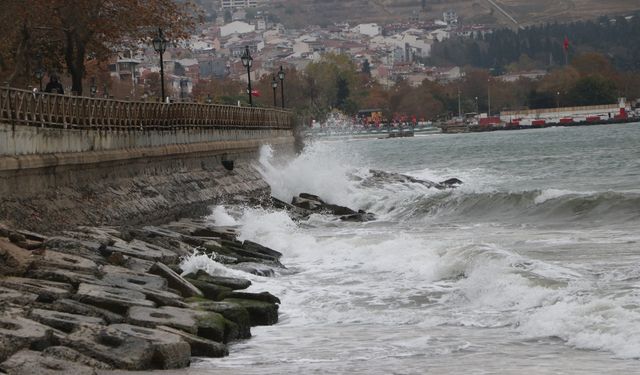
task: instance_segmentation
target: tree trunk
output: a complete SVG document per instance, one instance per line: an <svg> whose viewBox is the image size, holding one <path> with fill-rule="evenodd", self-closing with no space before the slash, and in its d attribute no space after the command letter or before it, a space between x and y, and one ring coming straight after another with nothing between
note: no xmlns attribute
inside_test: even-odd
<svg viewBox="0 0 640 375"><path fill-rule="evenodd" d="M85 72L85 66L84 64L86 49L84 41L80 39L75 30L70 30L65 32L66 36L65 49L65 60L72 79L72 92L78 95L82 95L83 90L82 86L82 82Z"/></svg>

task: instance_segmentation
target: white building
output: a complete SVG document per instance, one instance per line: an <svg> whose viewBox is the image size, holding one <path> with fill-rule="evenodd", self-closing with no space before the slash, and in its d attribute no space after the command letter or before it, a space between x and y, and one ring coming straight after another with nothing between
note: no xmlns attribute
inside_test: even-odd
<svg viewBox="0 0 640 375"><path fill-rule="evenodd" d="M260 4L261 0L221 0L221 9L239 9L252 7L256 7Z"/></svg>
<svg viewBox="0 0 640 375"><path fill-rule="evenodd" d="M360 24L351 29L352 32L362 34L370 37L374 37L381 34L382 32L382 27L375 23L369 23L367 24Z"/></svg>
<svg viewBox="0 0 640 375"><path fill-rule="evenodd" d="M235 34L241 34L250 33L255 31L256 26L243 22L239 21L235 21L220 27L220 36L224 37Z"/></svg>

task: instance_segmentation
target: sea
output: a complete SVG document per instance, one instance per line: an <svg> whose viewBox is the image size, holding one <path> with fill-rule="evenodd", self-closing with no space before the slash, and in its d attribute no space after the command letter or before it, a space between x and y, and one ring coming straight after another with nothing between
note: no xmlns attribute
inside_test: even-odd
<svg viewBox="0 0 640 375"><path fill-rule="evenodd" d="M197 359L188 374L640 374L640 123L617 125L555 128L463 134L432 134L410 138L376 139L309 140L303 153L294 158L282 160L267 146L256 165L279 199L289 201L300 192L317 194L326 201L374 213L376 221L349 224L329 215L313 215L307 220L295 221L284 211L237 206L214 206L208 219L214 225L237 225L241 238L258 242L284 253L282 261L287 266L274 277L261 277L230 269L203 255L195 254L182 262L186 270L204 269L211 273L252 279L251 291L268 291L281 298L279 324L253 328L253 338L230 345L230 356L220 359ZM454 177L464 181L457 189L438 190L416 183L363 184L373 168L437 182Z"/></svg>

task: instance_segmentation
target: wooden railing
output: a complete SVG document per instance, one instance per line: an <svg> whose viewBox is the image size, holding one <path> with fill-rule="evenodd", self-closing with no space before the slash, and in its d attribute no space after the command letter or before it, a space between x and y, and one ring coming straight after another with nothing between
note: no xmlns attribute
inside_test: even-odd
<svg viewBox="0 0 640 375"><path fill-rule="evenodd" d="M110 130L140 130L190 128L198 127L215 128L254 128L291 129L293 125L293 114L286 110L193 103L165 103L121 101L117 100L52 94L23 90L7 87L0 87L0 121L12 125L27 125L31 126Z"/></svg>

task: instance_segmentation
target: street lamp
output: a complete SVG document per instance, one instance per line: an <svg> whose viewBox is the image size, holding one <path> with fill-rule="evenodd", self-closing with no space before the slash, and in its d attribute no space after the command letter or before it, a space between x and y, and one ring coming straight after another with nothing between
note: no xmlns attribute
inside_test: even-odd
<svg viewBox="0 0 640 375"><path fill-rule="evenodd" d="M95 77L92 77L91 81L90 90L90 95L91 97L95 97L97 92L96 79Z"/></svg>
<svg viewBox="0 0 640 375"><path fill-rule="evenodd" d="M478 96L475 97L476 110L476 114L479 115L479 109Z"/></svg>
<svg viewBox="0 0 640 375"><path fill-rule="evenodd" d="M285 107L284 94L284 84L285 72L282 65L281 67L280 65L280 69L278 73L278 77L280 81L281 93L281 105L283 109Z"/></svg>
<svg viewBox="0 0 640 375"><path fill-rule="evenodd" d="M42 56L39 52L36 57L37 61L37 67L34 73L36 78L39 82L39 87L41 93L43 90L43 86L42 79L43 81L45 71L42 65Z"/></svg>
<svg viewBox="0 0 640 375"><path fill-rule="evenodd" d="M490 83L491 85L491 80L489 77L488 82L487 90L488 94L488 111L487 116L490 117L491 115L491 88Z"/></svg>
<svg viewBox="0 0 640 375"><path fill-rule="evenodd" d="M212 99L211 94L208 94L207 96L206 103L208 104L212 104Z"/></svg>
<svg viewBox="0 0 640 375"><path fill-rule="evenodd" d="M274 75L272 78L272 83L271 83L273 91L273 106L275 107L277 106L276 97L276 90L278 86L278 81L277 83L276 79Z"/></svg>
<svg viewBox="0 0 640 375"><path fill-rule="evenodd" d="M252 94L251 81L250 71L253 61L253 59L250 54L249 46L246 46L243 55L242 54L241 59L243 66L247 69L248 83L248 90L249 102L250 106L253 106L252 98Z"/></svg>
<svg viewBox="0 0 640 375"><path fill-rule="evenodd" d="M161 93L162 101L166 100L165 99L164 76L164 66L163 55L166 50L167 45L168 41L164 38L162 29L158 27L158 36L154 38L152 42L154 50L160 55L160 67L161 89Z"/></svg>
<svg viewBox="0 0 640 375"><path fill-rule="evenodd" d="M560 108L560 93L558 90L557 95L557 108Z"/></svg>
<svg viewBox="0 0 640 375"><path fill-rule="evenodd" d="M108 89L107 84L104 84L103 89L103 97L106 99L110 98L109 97Z"/></svg>
<svg viewBox="0 0 640 375"><path fill-rule="evenodd" d="M186 93L186 89L188 86L188 79L186 78L181 78L179 82L180 86L180 93L181 101L185 102Z"/></svg>

